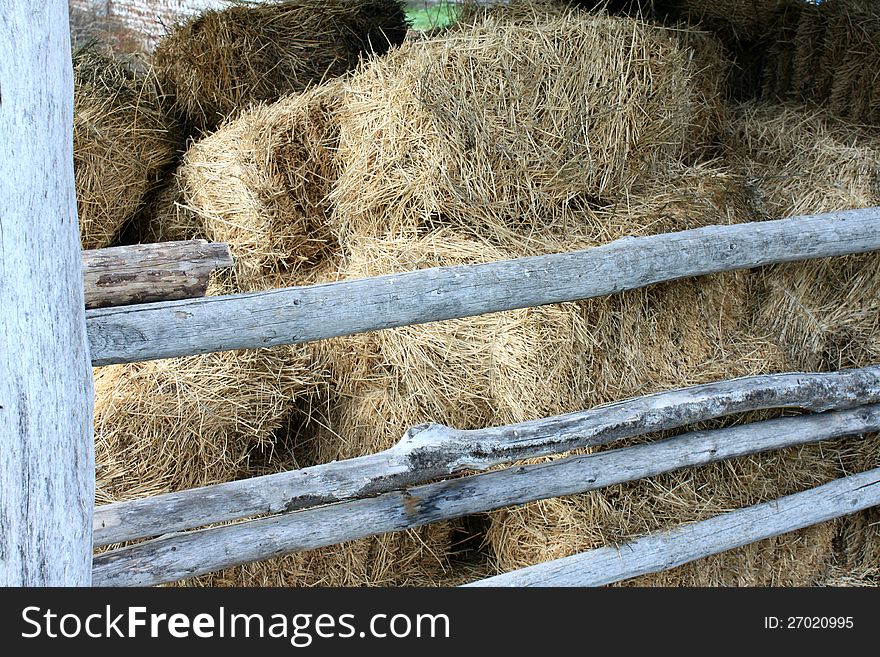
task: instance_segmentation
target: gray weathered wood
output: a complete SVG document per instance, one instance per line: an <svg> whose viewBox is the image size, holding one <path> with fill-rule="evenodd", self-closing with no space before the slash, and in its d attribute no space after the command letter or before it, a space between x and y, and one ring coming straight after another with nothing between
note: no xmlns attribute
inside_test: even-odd
<svg viewBox="0 0 880 657"><path fill-rule="evenodd" d="M5 0L0 7L0 258L0 586L88 585L91 580L92 517L94 502L94 468L92 414L92 380L86 333L82 272L74 186L72 129L73 97L67 5L63 0Z"/></svg>
<svg viewBox="0 0 880 657"><path fill-rule="evenodd" d="M134 245L82 251L85 291L85 301L87 309L201 297L205 295L211 273L220 268L231 267L233 263L228 245L223 243L210 243L205 240L185 241Z"/></svg>
<svg viewBox="0 0 880 657"><path fill-rule="evenodd" d="M880 468L845 477L821 486L769 502L734 511L703 521L637 539L619 546L599 548L471 583L468 587L600 586L642 575L667 570L692 561L863 510L880 504Z"/></svg>
<svg viewBox="0 0 880 657"><path fill-rule="evenodd" d="M97 507L94 520L94 540L97 547L261 514L282 512L372 495L430 481L467 469L482 470L506 463L558 453L658 431L667 430L729 414L771 408L799 408L815 411L846 408L880 402L880 365L833 373L800 373L754 376L647 395L576 413L488 429L461 431L435 424L412 428L395 447L377 454L298 470L241 480Z"/></svg>
<svg viewBox="0 0 880 657"><path fill-rule="evenodd" d="M94 365L147 360L216 351L299 343L363 332L607 295L679 278L783 262L880 250L880 208L736 225L714 226L669 234L621 239L606 245L582 251L468 266L434 268L396 275L240 295L89 311L87 319Z"/></svg>
<svg viewBox="0 0 880 657"><path fill-rule="evenodd" d="M657 442L534 465L516 466L502 470L444 481L341 503L327 505L236 524L165 536L140 544L96 555L94 562L95 585L149 585L173 581L240 564L329 545L546 498L579 493L687 467L691 467L745 455L880 429L880 406L874 405L847 410L793 417L711 431L696 432Z"/></svg>

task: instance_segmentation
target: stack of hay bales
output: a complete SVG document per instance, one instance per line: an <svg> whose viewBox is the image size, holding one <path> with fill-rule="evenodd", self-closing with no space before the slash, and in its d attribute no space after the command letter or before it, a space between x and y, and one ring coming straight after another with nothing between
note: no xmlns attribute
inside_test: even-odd
<svg viewBox="0 0 880 657"><path fill-rule="evenodd" d="M834 114L854 122L880 125L880 85L876 74L880 63L880 7L872 0L829 0L818 5L807 5L801 15L798 26L795 53L796 65L791 93L779 97L806 101L824 106Z"/></svg>
<svg viewBox="0 0 880 657"><path fill-rule="evenodd" d="M628 20L532 10L525 20L505 21L489 14L442 37L407 44L363 66L355 75L250 111L191 148L179 173L186 204L197 212L210 238L229 241L236 255L235 287L242 289L357 277L433 266L480 262L601 243L630 193L685 158L697 160L713 135L721 100L715 86L724 75L681 45L678 33ZM431 420L471 428L544 416L581 408L590 396L572 381L590 385L590 378L579 374L590 339L577 303L332 340L315 346L314 357L333 382L314 406L327 412L298 458L303 465L353 457L391 447L411 424ZM399 535L386 536L238 569L208 579L212 584L250 577L287 583L388 584L438 580L447 566L453 525L449 523ZM592 204L613 204L598 220ZM653 231L676 224L652 217ZM588 215L594 232L581 230Z"/></svg>
<svg viewBox="0 0 880 657"><path fill-rule="evenodd" d="M223 353L96 369L96 436L99 502L108 502L264 473L295 465L295 436L305 399L313 397L322 377L303 348L287 347L266 350ZM322 224L309 216L320 203L320 162L299 167L298 158L318 157L322 103L331 102L324 86L297 110L298 96L279 108L258 107L257 117L225 133L231 141L208 141L194 145L186 162L149 196L133 233L138 240L161 241L199 237L231 242L237 269L214 280L209 294L249 291L277 285L280 272L290 281L313 265L329 247L320 234ZM306 87L352 68L366 51L382 51L401 40L406 21L399 2L380 0L366 3L330 2L317 9L310 3L290 2L258 7L237 6L222 12L209 12L166 38L156 55L157 74L173 93L173 110L190 125L206 131L227 114L253 103ZM141 129L145 119L119 117L129 130ZM123 167L134 158L119 154L112 161ZM265 167L277 160L291 160L291 166ZM291 188L287 189L275 179L280 175ZM299 223L287 216L298 211ZM307 180L297 176L314 172Z"/></svg>
<svg viewBox="0 0 880 657"><path fill-rule="evenodd" d="M147 194L157 186L168 168L174 164L182 144L179 128L161 111L159 87L152 75L136 73L123 63L92 46L75 51L73 59L74 79L74 164L82 246L87 249L102 248L110 245L127 222L132 219L141 207Z"/></svg>
<svg viewBox="0 0 880 657"><path fill-rule="evenodd" d="M235 277L239 291L248 291L286 284L304 283L334 251L335 243L329 228L327 197L336 175L335 151L338 140L338 120L336 116L343 97L342 82L336 81L288 97L274 104L260 105L189 148L179 173L181 191L188 207L198 216L199 225L208 239L229 243L235 260Z"/></svg>
<svg viewBox="0 0 880 657"><path fill-rule="evenodd" d="M823 112L788 106L764 106L748 105L738 108L732 116L729 142L733 159L749 179L751 201L758 216L782 217L880 205L880 137ZM880 255L871 253L775 266L763 270L756 292L756 330L767 333L784 351L787 368L818 371L865 366L880 362ZM876 567L880 546L876 511L867 511L844 521L842 559L855 570ZM863 471L880 465L880 440L875 436L857 449L842 450L840 458L844 471Z"/></svg>
<svg viewBox="0 0 880 657"><path fill-rule="evenodd" d="M669 283L604 299L579 303L590 339L583 375L592 383L582 404L584 408L633 396L739 376L785 370L782 352L770 341L749 331L751 274L740 272ZM487 539L497 571L505 571L631 538L794 492L835 477L835 461L819 448L810 447L731 461L723 464L655 477L586 494L550 500L493 513ZM747 219L743 186L733 171L703 167L680 176L674 183L664 179L613 213L618 220L609 227L598 221L603 237L678 230ZM635 581L641 585L806 584L822 574L830 554L835 528L825 525ZM706 423L707 428L763 418L769 414L753 414L749 417ZM646 436L623 444L656 439L663 436ZM664 218L660 225L653 225L653 218Z"/></svg>
<svg viewBox="0 0 880 657"><path fill-rule="evenodd" d="M173 112L193 131L210 132L223 120L257 102L271 101L342 74L356 66L361 56L370 53L381 54L405 39L407 24L402 4L397 0L369 0L365 3L346 0L328 0L317 5L301 0L287 0L257 5L240 4L220 11L208 11L180 26L159 43L153 58L158 74L173 96Z"/></svg>
<svg viewBox="0 0 880 657"><path fill-rule="evenodd" d="M407 43L364 68L349 84L350 97L340 113L339 178L330 195L335 207L333 227L339 240L354 232L374 235L401 230L413 234L433 226L451 225L482 234L502 228L525 232L538 214L541 230L560 228L551 225L572 202L600 202L625 194L640 180L682 158L697 158L706 144L686 139L697 127L701 134L722 101L716 96L706 97L702 76L713 76L716 70L694 59L670 32L627 19L534 10L512 22L490 13L439 38Z"/></svg>
<svg viewBox="0 0 880 657"><path fill-rule="evenodd" d="M648 25L637 20L573 12L544 5L474 13L443 35L405 43L340 78L250 109L191 147L168 189L156 197L156 235L199 235L231 244L237 266L213 292L249 291L574 250L625 237L876 203L875 149L844 126L750 106L737 108L720 152L728 64L716 40L699 31ZM817 346L810 369L876 361L877 276L864 257L848 259L837 280L815 291L808 265L724 274L667 283L617 296L339 338L301 347L177 359L98 370L99 488L105 501L355 457L389 448L412 425L432 421L465 429L542 418L648 393L739 376L787 370L810 350L795 349L779 303L787 299L841 309L844 317L827 320L854 332L846 354L833 364ZM471 578L571 554L806 489L839 476L841 461L856 470L869 468L877 453L876 440L863 448L858 441L785 450L572 496L242 566L188 581L184 585L393 585L459 582L463 572L453 558L462 535L484 548L466 570ZM808 584L828 576L837 525L828 523L635 581L641 584ZM879 551L862 515L845 542L853 563L863 567ZM758 413L707 423L712 428L774 415Z"/></svg>

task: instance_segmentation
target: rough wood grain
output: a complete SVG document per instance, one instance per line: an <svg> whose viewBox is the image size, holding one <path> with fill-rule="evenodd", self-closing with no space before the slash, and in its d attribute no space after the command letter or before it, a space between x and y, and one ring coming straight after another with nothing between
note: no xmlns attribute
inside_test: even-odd
<svg viewBox="0 0 880 657"><path fill-rule="evenodd" d="M880 468L849 476L809 490L653 535L645 536L616 547L604 547L471 583L467 587L600 586L649 573L664 571L698 559L880 505Z"/></svg>
<svg viewBox="0 0 880 657"><path fill-rule="evenodd" d="M205 240L185 241L134 245L82 251L86 309L201 297L205 295L211 273L217 269L232 266L233 262L228 245L221 243L210 243Z"/></svg>
<svg viewBox="0 0 880 657"><path fill-rule="evenodd" d="M86 334L82 271L74 186L72 127L73 106L72 73L66 1L5 0L0 6L0 210L0 510L0 586L88 585L91 580L92 515L94 504L94 468L92 416L92 379Z"/></svg>
<svg viewBox="0 0 880 657"><path fill-rule="evenodd" d="M89 311L87 320L94 365L139 361L216 351L299 343L344 335L607 295L679 278L783 262L880 250L880 207L758 223L707 227L670 234L621 239L606 245L582 251L467 266L443 267L366 279L240 295Z"/></svg>
<svg viewBox="0 0 880 657"><path fill-rule="evenodd" d="M94 540L97 547L256 515L301 509L384 492L433 480L467 469L484 470L499 465L684 426L729 414L771 408L799 408L815 411L846 408L880 402L880 366L830 373L797 373L746 377L648 395L576 413L483 430L461 431L439 425L414 426L395 447L377 454L291 471L96 507L94 521Z"/></svg>
<svg viewBox="0 0 880 657"><path fill-rule="evenodd" d="M161 537L147 542L97 555L94 560L95 585L137 586L168 582L240 564L477 513L551 497L573 494L671 471L765 451L880 429L880 406L874 405L847 410L793 417L711 431L696 432L653 443L533 465L519 466L382 494L378 496L312 508L236 524Z"/></svg>

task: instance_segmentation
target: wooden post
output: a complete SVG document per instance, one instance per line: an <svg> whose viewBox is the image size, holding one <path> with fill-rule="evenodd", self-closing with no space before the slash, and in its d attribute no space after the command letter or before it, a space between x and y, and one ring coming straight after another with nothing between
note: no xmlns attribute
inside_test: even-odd
<svg viewBox="0 0 880 657"><path fill-rule="evenodd" d="M73 90L67 3L62 0L5 0L0 6L0 223L0 523L0 586L83 586L91 584L92 513L94 504L93 389L86 333L82 270L75 197L72 143Z"/></svg>

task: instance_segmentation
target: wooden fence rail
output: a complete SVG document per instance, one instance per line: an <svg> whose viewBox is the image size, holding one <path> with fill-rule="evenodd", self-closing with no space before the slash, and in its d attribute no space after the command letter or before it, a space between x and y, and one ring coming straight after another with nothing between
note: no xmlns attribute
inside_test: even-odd
<svg viewBox="0 0 880 657"><path fill-rule="evenodd" d="M814 411L840 409L880 402L880 365L832 373L762 375L712 383L635 398L580 412L502 427L463 431L439 425L424 425L410 430L395 447L377 454L317 466L96 507L94 519L94 545L102 546L256 515L289 511L383 493L447 476L463 470L483 470L496 466L688 425L726 415L771 408L797 408Z"/></svg>
<svg viewBox="0 0 880 657"><path fill-rule="evenodd" d="M85 304L88 309L182 299L204 296L212 271L233 265L233 261L228 245L224 243L210 243L205 240L189 240L154 244L140 244L82 251L85 295Z"/></svg>
<svg viewBox="0 0 880 657"><path fill-rule="evenodd" d="M442 267L395 275L255 293L94 310L87 312L87 323L93 365L140 361L216 351L299 343L369 331L602 296L675 279L784 262L880 250L880 207L754 223L708 227L668 234L626 238L587 250L468 266Z"/></svg>
<svg viewBox="0 0 880 657"><path fill-rule="evenodd" d="M234 524L171 535L94 556L93 582L97 585L152 585L181 579L236 565L328 545L547 498L574 494L681 469L771 450L880 430L880 404L851 409L791 417L709 431L693 432L665 440L620 449L473 475L339 503Z"/></svg>
<svg viewBox="0 0 880 657"><path fill-rule="evenodd" d="M565 558L536 565L472 583L469 587L601 586L649 573L664 571L698 559L880 505L880 468L845 477L821 486L765 503L737 510L703 521L637 539L619 546L599 548Z"/></svg>

